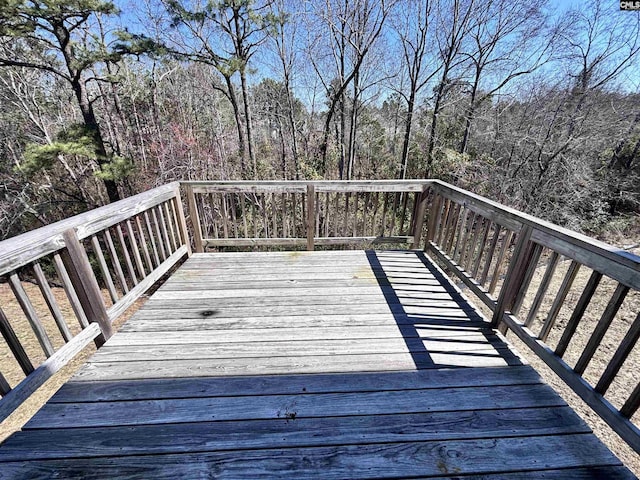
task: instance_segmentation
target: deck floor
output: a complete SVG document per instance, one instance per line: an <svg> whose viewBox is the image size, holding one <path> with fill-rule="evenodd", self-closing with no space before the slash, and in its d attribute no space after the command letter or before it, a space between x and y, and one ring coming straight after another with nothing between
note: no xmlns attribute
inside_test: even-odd
<svg viewBox="0 0 640 480"><path fill-rule="evenodd" d="M341 252L194 254L92 358L21 430L0 446L0 478L311 478L384 478L479 477L489 479L538 478L635 478L596 438L571 409L487 324L422 252Z"/></svg>

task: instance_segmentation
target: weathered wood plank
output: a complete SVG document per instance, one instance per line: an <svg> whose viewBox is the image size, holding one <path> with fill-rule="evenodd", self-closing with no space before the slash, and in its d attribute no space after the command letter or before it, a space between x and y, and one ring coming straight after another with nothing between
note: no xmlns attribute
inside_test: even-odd
<svg viewBox="0 0 640 480"><path fill-rule="evenodd" d="M262 450L246 450L240 455L236 452L205 452L201 453L99 458L71 460L48 460L40 462L8 462L2 465L6 475L15 477L46 478L55 472L67 478L138 478L142 475L147 478L168 479L203 477L215 472L216 478L271 478L275 476L300 479L317 478L319 471L325 479L362 478L407 478L418 472L422 475L433 477L470 474L490 474L515 471L598 466L620 466L619 461L599 443L595 437L585 434L523 437L516 438L413 442ZM535 452L544 462L522 462L521 452Z"/></svg>
<svg viewBox="0 0 640 480"><path fill-rule="evenodd" d="M52 459L180 453L258 448L276 448L331 445L352 445L374 443L485 438L504 438L524 436L590 433L589 427L568 407L442 412L428 413L315 418L296 418L290 421L284 419L222 422L205 422L189 424L142 425L131 427L92 428L48 430L36 430L19 433L4 443L0 451L0 462Z"/></svg>
<svg viewBox="0 0 640 480"><path fill-rule="evenodd" d="M322 339L328 340L332 339L339 340L345 338L397 338L401 336L400 327L395 324L372 326L354 326L340 327L314 326L303 328L290 327L276 328L254 328L250 333L243 329L222 330L222 329L195 331L171 331L149 332L123 331L109 343L110 346L123 345L177 345L209 343L235 343L297 340L295 341ZM478 335L477 331L460 329L453 332L449 329L433 328L426 326L403 329L402 338L445 338L464 335Z"/></svg>
<svg viewBox="0 0 640 480"><path fill-rule="evenodd" d="M450 352L460 355L472 352L507 348L500 337L480 334L476 336L447 337L442 339L423 339L407 342L404 338L397 337L366 339L341 339L296 341L272 341L237 343L212 343L192 345L187 350L181 345L162 345L104 346L91 358L91 363L106 363L151 360L192 359L297 357L331 355L350 355L398 353L445 353Z"/></svg>
<svg viewBox="0 0 640 480"><path fill-rule="evenodd" d="M156 315L151 314L142 316L138 315L126 323L119 331L126 332L175 331L194 331L222 329L281 328L294 326L298 328L315 327L322 325L326 327L344 326L412 325L417 328L444 329L450 331L452 336L458 331L476 330L486 332L490 331L489 324L480 317L476 316L471 318L463 312L452 311L445 314L434 313L430 316L415 316L396 314L359 314L311 315L289 315L285 312L281 315L268 317L243 315L238 317L210 316L179 314L168 316L164 314Z"/></svg>
<svg viewBox="0 0 640 480"><path fill-rule="evenodd" d="M501 367L474 369L444 369L365 373L319 374L313 375L275 375L227 377L209 377L177 378L170 382L160 379L98 381L91 383L77 382L73 379L65 384L51 399L49 403L65 403L184 398L266 395L289 395L303 393L324 393L427 389L435 389L459 387L522 385L531 385L543 383L536 370L528 366L514 366L507 369Z"/></svg>
<svg viewBox="0 0 640 480"><path fill-rule="evenodd" d="M547 385L516 385L506 386L477 387L472 390L465 388L454 388L346 393L314 394L251 396L251 408L247 408L247 397L226 397L128 401L89 403L51 403L46 405L25 425L24 429L63 428L174 423L179 422L217 421L285 418L287 412L296 413L296 418L308 418L315 417L451 411L452 407L459 411L490 409L523 408L565 406L564 401Z"/></svg>

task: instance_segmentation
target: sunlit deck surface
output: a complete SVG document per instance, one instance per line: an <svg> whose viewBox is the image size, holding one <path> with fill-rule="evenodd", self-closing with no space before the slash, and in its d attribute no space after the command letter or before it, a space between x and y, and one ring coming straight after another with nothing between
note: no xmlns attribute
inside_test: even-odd
<svg viewBox="0 0 640 480"><path fill-rule="evenodd" d="M194 254L20 432L0 447L0 478L61 478L375 478L478 477L490 479L537 478L635 478L562 400L481 317L422 252L327 251L309 252Z"/></svg>

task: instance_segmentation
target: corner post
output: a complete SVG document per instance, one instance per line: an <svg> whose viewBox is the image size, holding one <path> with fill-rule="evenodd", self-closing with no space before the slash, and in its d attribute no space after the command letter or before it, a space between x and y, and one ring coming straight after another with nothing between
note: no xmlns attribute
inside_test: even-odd
<svg viewBox="0 0 640 480"><path fill-rule="evenodd" d="M307 184L306 198L307 212L306 224L307 238L307 251L314 251L315 222L315 188L313 184Z"/></svg>
<svg viewBox="0 0 640 480"><path fill-rule="evenodd" d="M66 249L61 251L61 257L77 296L89 322L97 322L104 338L96 337L96 346L100 346L113 335L113 330L96 277L91 267L87 254L74 229L69 229L62 234Z"/></svg>
<svg viewBox="0 0 640 480"><path fill-rule="evenodd" d="M193 228L194 236L194 240L196 252L200 253L204 253L203 243L202 232L199 215L197 209L193 188L189 183L185 187L185 191L187 199L189 214Z"/></svg>
<svg viewBox="0 0 640 480"><path fill-rule="evenodd" d="M178 223L177 227L184 242L184 244L187 248L187 256L191 256L192 252L191 247L190 240L186 223L186 218L184 213L181 194L180 187L180 183L177 183L175 190L175 197L174 199L177 218Z"/></svg>
<svg viewBox="0 0 640 480"><path fill-rule="evenodd" d="M522 287L523 281L532 258L533 248L534 244L531 241L531 236L533 231L532 227L525 224L519 233L517 242L503 285L501 289L492 320L492 327L499 328L502 333L506 332L506 327L502 321L505 312L512 309L519 291Z"/></svg>
<svg viewBox="0 0 640 480"><path fill-rule="evenodd" d="M424 219L426 210L426 206L428 195L428 185L424 185L421 192L417 194L417 207L415 211L414 232L414 237L411 246L412 249L417 247L419 245L422 233L424 223Z"/></svg>

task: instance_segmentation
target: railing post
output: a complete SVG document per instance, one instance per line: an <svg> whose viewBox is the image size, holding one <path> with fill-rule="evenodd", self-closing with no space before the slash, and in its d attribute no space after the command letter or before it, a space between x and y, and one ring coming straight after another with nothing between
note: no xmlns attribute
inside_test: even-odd
<svg viewBox="0 0 640 480"><path fill-rule="evenodd" d="M429 212L429 218L427 226L427 244L435 239L435 236L441 209L442 200L442 196L434 191L434 197L431 208Z"/></svg>
<svg viewBox="0 0 640 480"><path fill-rule="evenodd" d="M187 255L191 256L192 252L190 242L188 231L186 223L186 219L183 208L181 195L180 190L180 184L178 183L175 189L175 205L178 224L177 227L179 229L181 236L184 240L184 244L187 248L188 252Z"/></svg>
<svg viewBox="0 0 640 480"><path fill-rule="evenodd" d="M410 248L415 248L419 245L424 223L424 219L426 210L426 206L428 195L427 196L428 186L424 185L422 191L418 194L417 203L417 207L415 210L414 237Z"/></svg>
<svg viewBox="0 0 640 480"><path fill-rule="evenodd" d="M518 239L503 285L501 289L492 320L492 327L501 329L499 330L506 333L506 327L502 322L504 313L512 309L519 291L522 286L527 270L532 259L533 249L534 244L530 241L533 229L528 225L524 225L519 234Z"/></svg>
<svg viewBox="0 0 640 480"><path fill-rule="evenodd" d="M306 200L307 210L306 226L307 236L307 251L314 251L315 222L315 187L311 184L307 184Z"/></svg>
<svg viewBox="0 0 640 480"><path fill-rule="evenodd" d="M87 254L74 229L69 229L62 234L66 249L61 251L61 257L82 308L89 322L97 322L104 338L96 337L96 346L100 346L113 335L112 327L97 280L89 262Z"/></svg>
<svg viewBox="0 0 640 480"><path fill-rule="evenodd" d="M185 192L187 197L187 201L190 219L193 226L194 236L194 240L196 252L200 253L204 253L202 233L199 215L197 209L193 187L190 185L186 185Z"/></svg>

